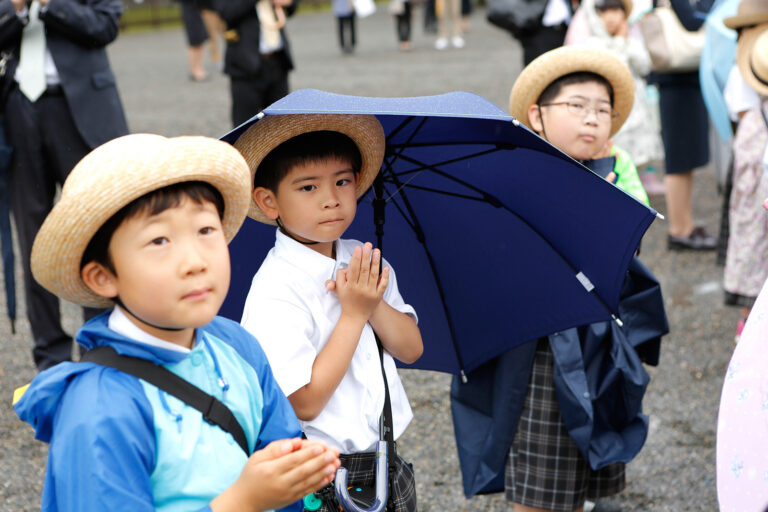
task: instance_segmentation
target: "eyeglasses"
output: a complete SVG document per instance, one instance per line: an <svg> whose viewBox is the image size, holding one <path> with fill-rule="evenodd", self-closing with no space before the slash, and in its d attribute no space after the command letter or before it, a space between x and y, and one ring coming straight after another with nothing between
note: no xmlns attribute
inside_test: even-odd
<svg viewBox="0 0 768 512"><path fill-rule="evenodd" d="M594 111L597 119L600 122L606 122L610 121L619 115L616 111L605 106L595 107L588 107L586 103L574 101L564 101L539 105L542 107L551 106L565 105L569 113L574 116L582 118L586 117L590 111Z"/></svg>

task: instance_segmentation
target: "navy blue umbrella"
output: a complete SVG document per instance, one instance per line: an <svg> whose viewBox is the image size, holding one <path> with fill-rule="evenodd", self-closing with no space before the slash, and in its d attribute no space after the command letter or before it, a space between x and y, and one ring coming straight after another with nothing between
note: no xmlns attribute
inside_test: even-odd
<svg viewBox="0 0 768 512"><path fill-rule="evenodd" d="M463 92L416 98L370 98L345 96L314 90L301 90L288 95L221 139L233 143L249 126L265 116L306 113L363 113L377 116L388 138L384 163L374 186L360 198L357 217L344 237L376 242L397 273L398 285L405 300L416 308L424 344L423 356L410 367L462 374L516 345L568 328L617 317L619 294L631 257L656 213L547 143L492 103L476 95ZM274 242L275 228L248 219L231 244L232 284L221 314L239 320L252 277Z"/></svg>
<svg viewBox="0 0 768 512"><path fill-rule="evenodd" d="M8 182L8 174L12 153L12 148L6 142L3 125L0 118L0 241L6 298L7 313L11 324L11 331L15 334L16 305L15 284L15 260L13 250L13 241L10 217Z"/></svg>

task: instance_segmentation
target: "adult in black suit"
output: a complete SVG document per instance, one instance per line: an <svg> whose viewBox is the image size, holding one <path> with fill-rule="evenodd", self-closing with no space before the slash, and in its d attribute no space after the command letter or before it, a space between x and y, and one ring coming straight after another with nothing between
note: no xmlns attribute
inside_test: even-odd
<svg viewBox="0 0 768 512"><path fill-rule="evenodd" d="M10 170L11 207L17 227L24 274L27 311L35 344L33 355L35 363L40 370L71 358L72 339L61 327L58 299L35 282L30 271L29 258L34 237L53 204L57 184L62 184L75 164L92 149L111 139L128 133L127 124L105 48L117 36L119 19L122 13L122 0L40 0L39 19L45 28L45 90L38 98L30 99L14 83L3 108L5 124L9 142L15 148ZM29 22L30 12L38 8L26 0L0 0L0 49L20 55L22 35ZM23 60L12 76L17 81L24 64Z"/></svg>
<svg viewBox="0 0 768 512"><path fill-rule="evenodd" d="M289 92L288 75L293 66L289 45L284 28L279 28L278 44L270 46L262 32L262 24L257 13L257 2L253 0L216 0L213 5L226 24L225 39L227 43L224 72L230 76L233 126L238 126ZM270 8L278 11L283 10L289 17L295 10L298 0L271 0ZM273 23L265 19L264 23Z"/></svg>

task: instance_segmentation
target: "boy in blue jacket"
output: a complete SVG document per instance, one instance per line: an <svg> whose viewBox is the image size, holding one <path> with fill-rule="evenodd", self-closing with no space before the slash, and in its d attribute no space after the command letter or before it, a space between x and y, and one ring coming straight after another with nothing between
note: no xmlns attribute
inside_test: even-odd
<svg viewBox="0 0 768 512"><path fill-rule="evenodd" d="M83 325L76 340L87 349L108 346L120 354L148 360L165 368L219 399L234 415L247 437L248 455L223 428L207 422L199 411L142 379L96 363L64 363L39 374L26 389L18 390L14 399L17 414L35 428L37 438L50 444L42 502L42 510L112 511L191 510L226 511L301 510L300 498L330 482L339 463L338 452L319 442L301 441L297 418L276 383L258 342L236 323L215 316L227 292L230 278L227 244L242 224L249 205L249 169L238 152L225 143L201 137L168 138L144 134L118 138L92 151L73 170L62 189L62 199L50 213L35 239L31 258L33 275L45 287L63 299L89 306L114 308Z"/></svg>

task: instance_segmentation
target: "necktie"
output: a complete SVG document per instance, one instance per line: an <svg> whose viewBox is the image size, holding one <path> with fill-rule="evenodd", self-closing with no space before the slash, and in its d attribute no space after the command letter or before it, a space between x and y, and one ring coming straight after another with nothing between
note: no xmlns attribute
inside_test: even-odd
<svg viewBox="0 0 768 512"><path fill-rule="evenodd" d="M44 25L39 19L38 15L40 8L40 3L36 0L29 6L29 20L22 34L19 65L19 88L31 102L35 102L46 89L46 81L44 64L46 44L45 38Z"/></svg>

